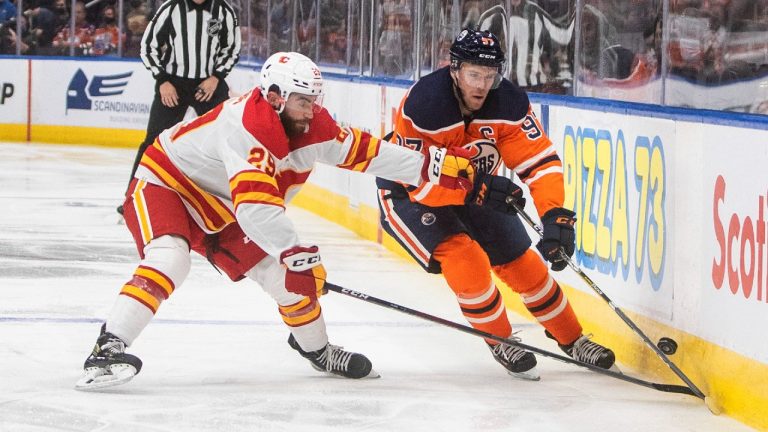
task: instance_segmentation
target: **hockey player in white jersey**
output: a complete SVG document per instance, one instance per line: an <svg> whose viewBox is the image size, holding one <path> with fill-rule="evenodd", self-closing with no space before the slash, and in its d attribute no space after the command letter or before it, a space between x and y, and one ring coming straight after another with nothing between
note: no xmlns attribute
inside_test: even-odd
<svg viewBox="0 0 768 432"><path fill-rule="evenodd" d="M441 150L425 155L378 139L358 129L338 125L321 105L323 78L313 61L298 53L276 53L267 60L261 69L261 86L237 98L231 98L205 114L164 131L144 155L124 201L125 222L133 236L142 262L122 288L84 367L84 376L75 384L78 390L91 390L125 383L140 371L142 364L137 357L125 352L151 320L161 304L181 285L189 273L191 250L205 256L218 269L235 281L248 277L257 282L277 302L280 315L290 330L289 345L309 361L315 369L349 378L377 377L368 358L329 344L318 296L322 293L326 275L317 246L302 245L284 207L309 176L315 161L420 187L422 193L416 195L432 206L462 202L472 187L473 170L470 161L458 150Z"/></svg>

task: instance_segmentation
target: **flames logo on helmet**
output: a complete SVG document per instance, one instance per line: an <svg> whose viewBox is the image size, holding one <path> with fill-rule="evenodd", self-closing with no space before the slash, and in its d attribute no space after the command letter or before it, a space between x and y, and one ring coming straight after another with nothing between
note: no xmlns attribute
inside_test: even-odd
<svg viewBox="0 0 768 432"><path fill-rule="evenodd" d="M321 72L315 63L307 57L299 53L291 52L278 52L269 57L262 66L260 76L261 80L260 84L262 95L266 98L269 91L277 91L282 100L286 100L291 93L295 93L318 97L316 105L321 106L320 96L323 92L323 80ZM277 111L282 111L284 105Z"/></svg>

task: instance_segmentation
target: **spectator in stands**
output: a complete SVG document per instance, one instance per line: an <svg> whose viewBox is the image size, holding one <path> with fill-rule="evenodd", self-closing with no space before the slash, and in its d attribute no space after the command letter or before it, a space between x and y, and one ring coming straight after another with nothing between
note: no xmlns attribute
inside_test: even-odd
<svg viewBox="0 0 768 432"><path fill-rule="evenodd" d="M0 24L0 54L6 54L11 55L19 53L22 54L28 54L28 50L29 48L17 34L16 29L16 19L12 19Z"/></svg>
<svg viewBox="0 0 768 432"><path fill-rule="evenodd" d="M741 1L727 0L675 0L670 5L672 23L669 44L669 72L703 85L717 85L741 79L754 77L761 73L765 37L758 37L754 43L743 43L739 46L734 34L734 29L743 30L750 27L750 13L755 14L754 2L747 8ZM730 55L733 49L736 55Z"/></svg>
<svg viewBox="0 0 768 432"><path fill-rule="evenodd" d="M53 28L52 32L54 36L65 26L69 25L70 21L70 14L66 0L54 0L51 11L53 12L54 16L54 21Z"/></svg>
<svg viewBox="0 0 768 432"><path fill-rule="evenodd" d="M121 36L120 31L116 24L116 14L114 6L108 4L100 11L100 21L98 26L95 30L93 38L93 48L91 54L95 56L104 55L115 54L117 51L119 40Z"/></svg>
<svg viewBox="0 0 768 432"><path fill-rule="evenodd" d="M257 59L266 59L269 55L269 50L267 30L269 20L268 7L268 0L249 0L250 16L254 18L247 23L241 21L241 39L243 43L243 51L246 51Z"/></svg>
<svg viewBox="0 0 768 432"><path fill-rule="evenodd" d="M347 41L346 38L346 27L343 23L332 30L326 33L324 42L322 46L321 55L322 61L334 64L345 64L346 58Z"/></svg>
<svg viewBox="0 0 768 432"><path fill-rule="evenodd" d="M21 18L22 20L20 39L23 47L22 54L31 55L50 55L52 40L57 30L55 26L55 16L47 7L36 7L24 11Z"/></svg>
<svg viewBox="0 0 768 432"><path fill-rule="evenodd" d="M450 57L449 52L454 36L453 23L458 22L458 16L454 9L452 0L440 0L440 4L436 15L427 21L434 21L435 30L428 28L422 27L422 34L435 34L437 41L437 48L433 58L432 48L431 43L426 44L422 43L423 52L422 57L423 66L431 67L434 71L450 64Z"/></svg>
<svg viewBox="0 0 768 432"><path fill-rule="evenodd" d="M291 51L291 7L288 0L273 0L271 6L270 21L271 25L270 44L273 51Z"/></svg>
<svg viewBox="0 0 768 432"><path fill-rule="evenodd" d="M70 26L64 26L54 38L52 45L57 50L59 55L69 55L71 48L74 48L74 55L89 55L91 50L95 28L93 24L87 21L85 3L79 0L75 4L75 30L74 35L70 35Z"/></svg>
<svg viewBox="0 0 768 432"><path fill-rule="evenodd" d="M14 3L9 0L0 0L0 24L6 23L8 21L16 17L17 15L17 9Z"/></svg>
<svg viewBox="0 0 768 432"><path fill-rule="evenodd" d="M380 72L386 75L395 76L404 74L409 68L411 37L410 6L407 0L384 0L380 7L381 26L378 40L379 68Z"/></svg>
<svg viewBox="0 0 768 432"><path fill-rule="evenodd" d="M298 44L298 52L314 57L316 52L318 15L317 10L317 5L315 0L296 0L297 7L294 10L296 14L296 24L295 33Z"/></svg>
<svg viewBox="0 0 768 432"><path fill-rule="evenodd" d="M123 57L138 57L140 53L141 43L144 32L148 25L151 13L147 3L141 0L131 0L129 4L130 9L126 14L126 30L125 41L123 49Z"/></svg>
<svg viewBox="0 0 768 432"><path fill-rule="evenodd" d="M47 6L40 6L25 10L23 14L28 21L29 25L29 30L23 34L23 41L29 48L28 55L47 55L51 54L51 46L53 38L59 29L56 25L56 16L49 8L53 7L49 5Z"/></svg>
<svg viewBox="0 0 768 432"><path fill-rule="evenodd" d="M320 7L321 12L320 17L321 22L320 31L320 48L318 62L342 65L346 65L347 35L347 0L320 0Z"/></svg>

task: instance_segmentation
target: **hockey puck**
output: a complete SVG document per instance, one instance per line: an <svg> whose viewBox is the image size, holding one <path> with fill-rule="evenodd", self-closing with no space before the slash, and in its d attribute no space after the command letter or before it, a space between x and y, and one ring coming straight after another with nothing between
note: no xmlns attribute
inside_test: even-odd
<svg viewBox="0 0 768 432"><path fill-rule="evenodd" d="M665 354L670 355L674 354L677 350L678 346L676 342L672 339L667 337L661 337L657 344L658 348Z"/></svg>

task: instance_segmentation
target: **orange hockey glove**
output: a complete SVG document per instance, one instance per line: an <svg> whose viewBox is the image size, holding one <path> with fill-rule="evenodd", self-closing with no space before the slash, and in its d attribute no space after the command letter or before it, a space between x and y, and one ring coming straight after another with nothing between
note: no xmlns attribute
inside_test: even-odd
<svg viewBox="0 0 768 432"><path fill-rule="evenodd" d="M468 193L472 192L475 172L467 150L459 147L445 148L439 148L432 146L426 156L422 170L422 177L425 181L414 190L409 192L411 201L434 207L450 205L464 205Z"/></svg>
<svg viewBox="0 0 768 432"><path fill-rule="evenodd" d="M322 295L326 277L326 272L320 258L318 246L305 247L299 246L295 246L282 252L280 256L280 260L287 268L285 279L285 286L288 291L308 297L313 300Z"/></svg>

